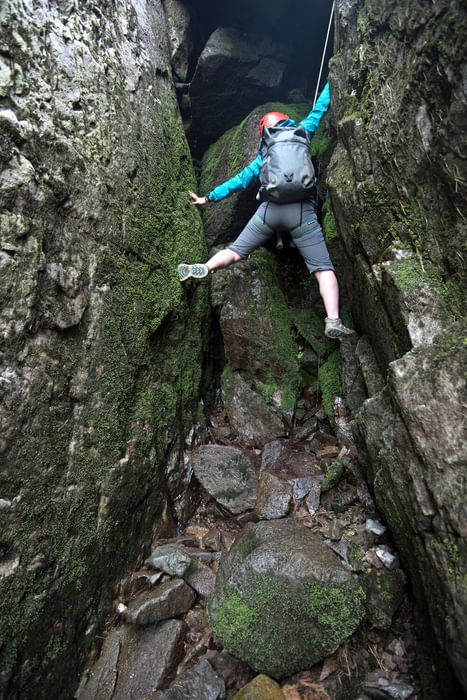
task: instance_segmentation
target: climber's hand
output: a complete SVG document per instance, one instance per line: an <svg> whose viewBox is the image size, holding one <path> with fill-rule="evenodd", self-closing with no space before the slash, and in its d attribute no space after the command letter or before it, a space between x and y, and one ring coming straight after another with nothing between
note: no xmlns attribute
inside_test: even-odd
<svg viewBox="0 0 467 700"><path fill-rule="evenodd" d="M190 201L191 199L192 204L199 206L202 205L207 204L209 200L208 200L207 196L200 197L195 193L191 191L189 191Z"/></svg>

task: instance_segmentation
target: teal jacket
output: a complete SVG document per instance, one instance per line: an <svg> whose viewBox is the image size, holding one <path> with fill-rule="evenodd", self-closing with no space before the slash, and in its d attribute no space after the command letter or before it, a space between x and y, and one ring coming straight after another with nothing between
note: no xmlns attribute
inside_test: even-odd
<svg viewBox="0 0 467 700"><path fill-rule="evenodd" d="M214 202L221 201L236 192L247 188L255 180L259 180L259 176L263 161L260 153L254 160L241 171L225 182L217 186L207 195L210 202ZM314 134L322 118L328 109L330 102L330 96L329 83L326 83L314 107L307 116L300 123L305 129L310 137ZM283 123L284 126L296 125L293 119Z"/></svg>

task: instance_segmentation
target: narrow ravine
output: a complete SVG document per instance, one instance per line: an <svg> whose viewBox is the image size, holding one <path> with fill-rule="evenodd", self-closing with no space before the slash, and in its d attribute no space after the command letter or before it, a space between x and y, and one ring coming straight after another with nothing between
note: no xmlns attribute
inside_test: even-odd
<svg viewBox="0 0 467 700"><path fill-rule="evenodd" d="M0 697L6 700L46 700L79 696L143 700L150 697L289 698L462 700L467 688L467 546L465 431L465 214L467 210L465 48L467 9L461 0L298 0L290 7L279 0L116 0L110 4L89 0L5 0L0 12ZM241 263L203 279L180 282L177 265L202 262L234 240L257 207L255 185L220 201L193 206L190 191L203 197L257 157L260 117L272 109L301 122L328 80L330 104L310 147L318 174L318 214L339 281L342 322L357 333L340 344L324 336L324 313L315 281L285 234L281 251L273 243Z"/></svg>

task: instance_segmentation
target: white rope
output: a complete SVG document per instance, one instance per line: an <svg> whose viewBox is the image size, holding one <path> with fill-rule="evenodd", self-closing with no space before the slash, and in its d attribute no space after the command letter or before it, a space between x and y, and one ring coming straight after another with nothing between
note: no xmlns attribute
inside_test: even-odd
<svg viewBox="0 0 467 700"><path fill-rule="evenodd" d="M324 61L327 49L328 42L330 31L334 10L335 2L333 2L330 15L327 32L324 49L321 61L320 69L313 103L313 109L315 105L317 100L319 86L321 78Z"/></svg>

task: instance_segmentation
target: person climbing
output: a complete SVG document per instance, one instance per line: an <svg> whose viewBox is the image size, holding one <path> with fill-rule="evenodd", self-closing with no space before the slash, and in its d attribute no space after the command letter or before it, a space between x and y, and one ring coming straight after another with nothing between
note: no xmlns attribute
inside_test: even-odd
<svg viewBox="0 0 467 700"><path fill-rule="evenodd" d="M190 191L189 195L193 205L201 206L211 202L218 202L247 187L257 179L262 184L257 197L262 200L256 212L233 243L215 254L206 263L178 264L178 275L181 282L191 278L201 279L213 272L245 259L258 247L265 244L274 234L288 230L295 246L301 254L309 271L317 280L321 297L326 311L325 326L325 335L331 338L340 338L355 332L346 328L339 317L339 289L337 280L316 213L311 190L314 185L314 173L309 154L309 140L316 130L330 103L330 91L327 83L309 114L297 125L288 115L278 112L270 112L264 115L258 124L261 140L259 155L241 171L202 197ZM283 159L300 163L301 176L297 179L289 167L283 179L291 184L284 184L285 194L277 191L277 157L274 152L282 154L280 168L284 168Z"/></svg>

